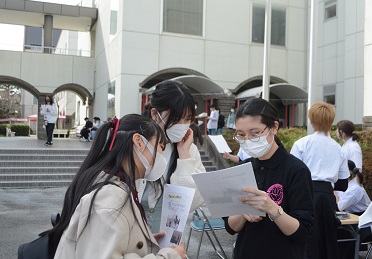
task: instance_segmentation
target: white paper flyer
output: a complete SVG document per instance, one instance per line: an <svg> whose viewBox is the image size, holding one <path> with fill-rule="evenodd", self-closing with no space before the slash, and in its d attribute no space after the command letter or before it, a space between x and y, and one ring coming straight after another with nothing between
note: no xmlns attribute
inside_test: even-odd
<svg viewBox="0 0 372 259"><path fill-rule="evenodd" d="M172 246L177 246L180 242L185 228L193 198L194 197L195 189L179 186L168 184L167 183L164 187L162 211L160 227L160 232L165 232L165 236L158 241L160 247L162 248Z"/></svg>
<svg viewBox="0 0 372 259"><path fill-rule="evenodd" d="M244 164L216 171L192 174L192 176L212 216L216 218L219 217L244 214L250 214L260 216L264 216L266 214L248 205L244 204L240 201L241 197L249 195L248 193L242 191L243 188L257 188L257 184L255 178L253 169L251 163L246 163Z"/></svg>

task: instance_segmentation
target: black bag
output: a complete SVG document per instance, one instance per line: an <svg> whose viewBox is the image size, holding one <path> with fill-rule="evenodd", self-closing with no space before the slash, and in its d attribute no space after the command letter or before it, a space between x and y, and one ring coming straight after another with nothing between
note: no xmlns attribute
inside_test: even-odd
<svg viewBox="0 0 372 259"><path fill-rule="evenodd" d="M31 242L20 245L18 249L18 259L49 259L48 242L49 241L48 234L46 234Z"/></svg>
<svg viewBox="0 0 372 259"><path fill-rule="evenodd" d="M32 242L20 245L18 249L18 259L49 259L49 249L48 247L49 243L49 239L48 234L44 232L40 237L33 241ZM58 213L52 213L51 218L51 222L53 226L53 227L59 222L60 218L60 214Z"/></svg>
<svg viewBox="0 0 372 259"><path fill-rule="evenodd" d="M225 117L221 114L219 114L218 121L218 128L223 128L225 125Z"/></svg>

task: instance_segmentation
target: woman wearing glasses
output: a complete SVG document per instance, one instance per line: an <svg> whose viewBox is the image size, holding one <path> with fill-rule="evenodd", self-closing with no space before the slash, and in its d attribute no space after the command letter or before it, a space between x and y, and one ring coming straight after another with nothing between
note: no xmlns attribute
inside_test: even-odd
<svg viewBox="0 0 372 259"><path fill-rule="evenodd" d="M235 139L246 153L252 157L250 161L253 167L258 189L248 188L244 189L248 196L241 197L241 202L266 213L267 217L262 217L248 214L231 216L224 219L227 232L231 234L238 233L234 254L234 259L247 258L248 254L250 258L304 258L305 245L313 222L313 210L312 189L310 173L305 164L287 152L276 135L279 128L279 120L277 111L270 103L263 99L255 98L244 103L238 110L236 114L236 132Z"/></svg>

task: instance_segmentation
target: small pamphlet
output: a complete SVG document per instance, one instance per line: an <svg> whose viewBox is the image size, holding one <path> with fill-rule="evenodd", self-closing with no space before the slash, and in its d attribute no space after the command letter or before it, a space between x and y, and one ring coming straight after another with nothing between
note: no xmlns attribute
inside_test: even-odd
<svg viewBox="0 0 372 259"><path fill-rule="evenodd" d="M168 184L167 183L164 187L162 211L160 227L160 232L165 232L165 236L158 241L160 247L162 248L172 246L176 246L180 244L182 237L187 221L190 209L194 195L195 189L179 186Z"/></svg>
<svg viewBox="0 0 372 259"><path fill-rule="evenodd" d="M199 117L206 117L209 115L205 112L201 113L200 112Z"/></svg>
<svg viewBox="0 0 372 259"><path fill-rule="evenodd" d="M240 198L251 194L242 191L243 188L257 188L257 184L255 178L253 169L251 163L246 163L244 164L221 170L202 173L191 174L212 216L216 218L234 215L249 214L260 216L265 216L266 214L248 205L241 202Z"/></svg>

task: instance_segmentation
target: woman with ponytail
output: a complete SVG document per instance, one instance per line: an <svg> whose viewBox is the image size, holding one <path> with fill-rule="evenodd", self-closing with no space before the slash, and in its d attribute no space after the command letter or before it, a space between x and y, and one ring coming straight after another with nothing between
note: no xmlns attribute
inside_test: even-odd
<svg viewBox="0 0 372 259"><path fill-rule="evenodd" d="M347 159L353 161L358 169L360 169L360 173L361 172L362 166L362 152L361 148L358 143L359 138L358 134L355 133L355 126L352 121L346 120L342 120L337 123L337 129L336 134L339 140L341 140L345 143L342 146L342 150L345 155Z"/></svg>
<svg viewBox="0 0 372 259"><path fill-rule="evenodd" d="M135 180L143 178L152 182L154 187L158 192L162 193L162 189L157 180L161 177L166 165L166 161L162 153L165 146L165 136L160 127L153 121L146 117L130 113L119 120L117 118L105 124L98 129L91 149L68 189L65 196L61 217L57 225L47 233L49 237L49 258L101 258L186 258L184 245L160 249L156 240L147 224L144 211L138 200Z"/></svg>

